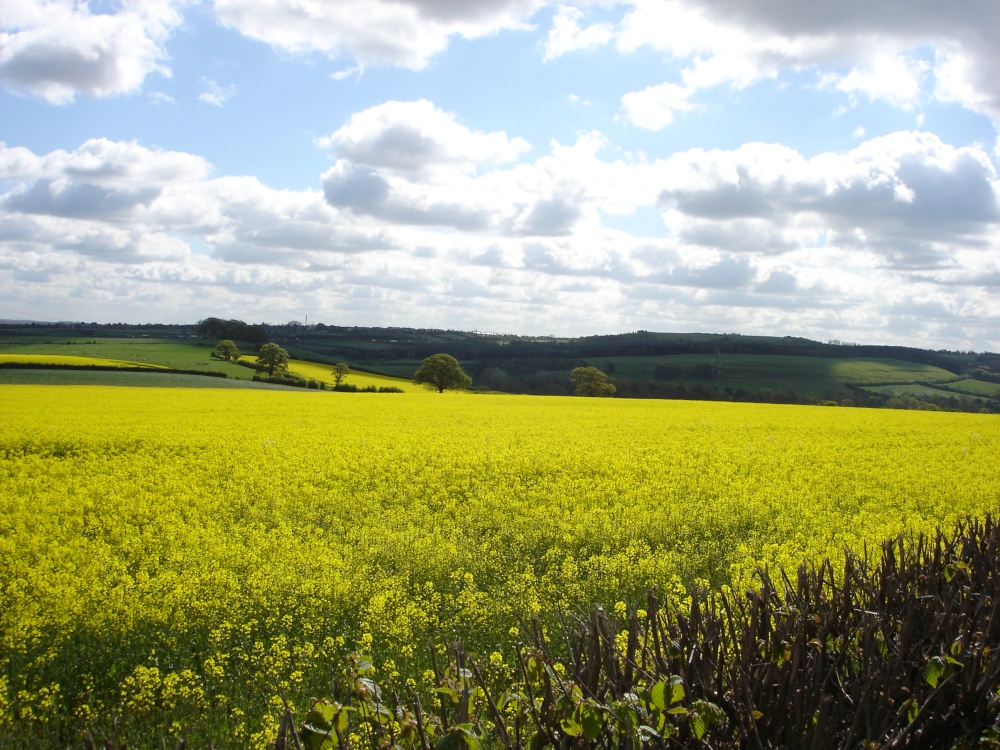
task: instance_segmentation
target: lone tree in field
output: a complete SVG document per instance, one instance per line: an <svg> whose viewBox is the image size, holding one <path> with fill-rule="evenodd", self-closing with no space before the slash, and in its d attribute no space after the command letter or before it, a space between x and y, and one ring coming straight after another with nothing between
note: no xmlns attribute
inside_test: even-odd
<svg viewBox="0 0 1000 750"><path fill-rule="evenodd" d="M225 340L219 341L215 349L214 354L226 360L238 360L241 354L237 346L232 340L224 339Z"/></svg>
<svg viewBox="0 0 1000 750"><path fill-rule="evenodd" d="M616 391L616 387L612 384L607 382L607 376L596 367L577 367L571 371L569 378L576 386L575 394L579 396L604 397L613 395Z"/></svg>
<svg viewBox="0 0 1000 750"><path fill-rule="evenodd" d="M335 378L335 386L339 386L344 378L350 373L349 366L345 363L337 363L331 373Z"/></svg>
<svg viewBox="0 0 1000 750"><path fill-rule="evenodd" d="M412 383L436 389L440 393L448 389L468 389L472 384L471 378L463 372L458 361L449 354L437 354L424 359L422 365L414 374Z"/></svg>
<svg viewBox="0 0 1000 750"><path fill-rule="evenodd" d="M276 372L280 374L287 372L289 355L286 350L274 343L267 343L262 346L259 351L257 361L257 370L267 370L269 376L273 376Z"/></svg>

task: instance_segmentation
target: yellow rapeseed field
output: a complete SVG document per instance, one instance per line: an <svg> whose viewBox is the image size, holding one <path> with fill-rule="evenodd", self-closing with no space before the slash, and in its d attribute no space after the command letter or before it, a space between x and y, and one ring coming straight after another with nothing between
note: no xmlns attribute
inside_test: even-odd
<svg viewBox="0 0 1000 750"><path fill-rule="evenodd" d="M423 680L428 646L460 637L471 653L503 655L510 646L508 630L528 614L641 601L648 586L682 594L685 584L744 585L759 564L789 566L881 541L905 530L922 530L998 509L1000 421L996 416L746 404L433 394L428 396L0 385L0 746L72 745L86 726L109 728L112 716L132 747L159 745L161 736L187 736L217 747L262 747L272 737L283 698L299 711L312 695L330 695L330 678L345 653L359 648L373 655L381 678Z"/></svg>
<svg viewBox="0 0 1000 750"><path fill-rule="evenodd" d="M144 367L154 369L166 369L159 365L113 359L68 355L26 354L8 354L0 353L0 364L9 363L24 365L33 364L47 366L51 365L81 367L91 366L112 367Z"/></svg>

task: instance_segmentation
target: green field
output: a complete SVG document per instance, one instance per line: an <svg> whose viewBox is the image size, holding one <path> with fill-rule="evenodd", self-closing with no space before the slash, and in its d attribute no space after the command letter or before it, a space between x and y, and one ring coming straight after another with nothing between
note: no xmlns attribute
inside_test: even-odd
<svg viewBox="0 0 1000 750"><path fill-rule="evenodd" d="M211 357L213 347L203 343L158 339L143 338L139 339L66 339L59 342L38 340L27 342L0 342L0 361L34 360L38 362L65 365L103 365L107 366L130 365L226 373L229 379L250 381L256 373L254 369ZM407 391L423 391L404 380L381 375L352 371L343 382L360 387L397 387ZM291 373L332 385L334 381L330 365L292 359L288 365ZM109 373L103 381L99 377L83 381L75 380L68 374L61 379L31 380L26 375L16 376L0 371L0 382L56 382L63 383L82 382L116 384L133 384L133 379L122 379L121 374ZM203 383L199 381L217 379L175 376L171 384L195 387L212 387L212 383ZM256 358L249 351L244 358L251 362ZM148 385L163 384L163 381L149 381Z"/></svg>
<svg viewBox="0 0 1000 750"><path fill-rule="evenodd" d="M609 372L612 377L709 384L721 390L761 392L768 389L793 392L805 396L820 398L850 386L862 386L874 392L920 395L951 395L942 390L915 384L954 381L956 375L940 368L904 361L869 358L839 359L812 357L742 354L719 355L693 355L626 357L592 360L587 363ZM67 339L60 341L0 342L0 355L100 358L135 364L226 373L228 377L249 381L255 373L252 369L210 357L212 347L202 342L180 342L168 339L133 338L129 339ZM368 363L384 375L353 370L345 382L362 387L394 386L407 391L422 391L409 385L409 380L420 363L416 360L394 360ZM293 348L291 354L320 360L314 363L294 358L290 364L290 372L332 384L331 365L340 359ZM657 367L661 366L714 368L715 376L689 378L657 379ZM1000 385L969 380L949 384L949 389L982 397L995 397L1000 390ZM567 373L575 362L566 362ZM253 361L253 355L248 352L247 359Z"/></svg>
<svg viewBox="0 0 1000 750"><path fill-rule="evenodd" d="M960 381L948 384L948 388L958 392L980 397L997 398L1000 394L1000 383L988 382L967 378Z"/></svg>
<svg viewBox="0 0 1000 750"><path fill-rule="evenodd" d="M920 384L911 383L909 384L898 384L879 386L866 387L865 390L877 393L885 394L893 396L898 396L907 394L918 398L930 396L945 398L956 395L956 393Z"/></svg>
<svg viewBox="0 0 1000 750"><path fill-rule="evenodd" d="M28 342L0 342L0 354L75 356L125 361L139 365L152 364L171 368L188 370L195 369L224 372L231 378L251 379L254 372L231 363L212 358L213 344L194 342L180 342L170 339L136 338L125 339L105 338L78 338L55 341L39 340Z"/></svg>

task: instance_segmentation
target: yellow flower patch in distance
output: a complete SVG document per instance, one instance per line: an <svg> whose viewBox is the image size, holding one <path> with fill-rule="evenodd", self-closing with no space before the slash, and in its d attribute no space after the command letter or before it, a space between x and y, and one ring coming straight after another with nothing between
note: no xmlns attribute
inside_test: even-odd
<svg viewBox="0 0 1000 750"><path fill-rule="evenodd" d="M411 381L379 374L367 373L352 369L343 380L344 384L354 385L360 388L373 387L397 387L406 393L426 393L427 390L419 386L413 385ZM324 364L293 359L289 359L288 367L290 373L331 385L335 384L335 376L332 371L333 365ZM256 355L245 355L241 358L256 363Z"/></svg>
<svg viewBox="0 0 1000 750"><path fill-rule="evenodd" d="M91 366L114 367L141 367L153 369L169 369L161 365L130 361L70 355L24 354L0 354L0 364L7 363L13 363L25 365L33 364L40 365L56 365L82 367Z"/></svg>
<svg viewBox="0 0 1000 750"><path fill-rule="evenodd" d="M28 386L0 386L0 695L0 736L39 737L55 712L73 727L77 717L121 715L119 728L135 747L160 743L159 727L174 726L217 747L242 747L267 730L283 697L301 714L312 696L326 695L346 652L363 649L379 667L421 684L429 663L426 644L458 639L484 663L513 664L509 631L531 613L546 618L557 610L640 605L649 586L670 594L696 581L715 588L745 585L760 564L794 566L880 542L902 532L923 531L998 509L1000 420L990 415L722 403L502 396L412 398L285 391Z"/></svg>

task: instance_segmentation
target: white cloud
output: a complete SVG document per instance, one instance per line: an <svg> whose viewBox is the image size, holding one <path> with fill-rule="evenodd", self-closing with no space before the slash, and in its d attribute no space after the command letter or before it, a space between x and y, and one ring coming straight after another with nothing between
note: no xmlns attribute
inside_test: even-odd
<svg viewBox="0 0 1000 750"><path fill-rule="evenodd" d="M762 79L774 77L784 70L816 70L823 85L885 102L911 111L927 95L987 114L1000 124L1000 79L990 73L1000 65L1000 50L994 42L1000 30L1000 18L993 0L970 0L961 4L893 2L876 3L850 2L829 4L822 7L749 0L636 0L614 33L614 42L624 53L643 47L659 50L681 62L684 89L688 98L697 90L724 84L742 88ZM660 117L661 128L671 120Z"/></svg>
<svg viewBox="0 0 1000 750"><path fill-rule="evenodd" d="M220 21L245 35L287 52L319 52L334 58L348 55L362 65L390 64L415 69L424 68L433 56L443 50L453 35L471 39L490 35L502 30L523 28L542 2L538 0L471 0L460 2L452 0L310 0L214 0L215 12Z"/></svg>
<svg viewBox="0 0 1000 750"><path fill-rule="evenodd" d="M585 16L581 9L566 5L559 5L547 37L544 60L550 61L573 51L589 49L606 45L614 36L614 27L608 23L593 24L584 28L579 23Z"/></svg>
<svg viewBox="0 0 1000 750"><path fill-rule="evenodd" d="M692 109L689 99L693 93L691 89L672 83L664 83L659 85L648 87L642 91L628 93L622 97L622 105L629 120L637 126L652 130L658 130L673 122L675 112L682 112Z"/></svg>
<svg viewBox="0 0 1000 750"><path fill-rule="evenodd" d="M202 102L210 105L219 107L224 106L227 101L235 95L236 89L235 85L223 86L213 80L207 78L202 80L205 90L198 96L198 100Z"/></svg>
<svg viewBox="0 0 1000 750"><path fill-rule="evenodd" d="M930 67L926 61L904 54L876 55L871 59L856 66L846 75L827 74L823 78L827 85L851 95L862 94L870 100L883 100L894 106L910 112L920 103L924 80Z"/></svg>
<svg viewBox="0 0 1000 750"><path fill-rule="evenodd" d="M338 81L347 79L353 77L360 79L364 73L364 66L357 65L330 74L331 79Z"/></svg>
<svg viewBox="0 0 1000 750"><path fill-rule="evenodd" d="M347 124L320 142L322 146L334 148L339 156L356 164L392 170L414 176L442 169L455 169L468 174L482 167L513 161L531 147L523 138L510 138L504 132L484 133L471 130L458 123L453 115L436 108L432 102L420 100L412 102L391 101L352 115Z"/></svg>
<svg viewBox="0 0 1000 750"><path fill-rule="evenodd" d="M166 0L136 0L117 12L108 14L92 12L88 4L57 0L7 0L0 16L0 79L7 88L37 96L53 104L68 104L79 94L102 97L136 92L150 73L170 74L163 45L172 31L182 21L177 6L183 3Z"/></svg>
<svg viewBox="0 0 1000 750"><path fill-rule="evenodd" d="M654 165L663 177L660 197L668 224L677 238L700 246L760 254L806 253L821 256L838 248L855 256L876 259L880 266L901 270L949 267L959 247L979 252L995 246L996 229L1000 224L1000 184L991 161L983 151L948 146L933 136L920 133L897 133L865 143L847 154L823 154L808 160L788 148L753 143L730 152L686 152Z"/></svg>
<svg viewBox="0 0 1000 750"><path fill-rule="evenodd" d="M462 314L470 325L542 332L657 329L729 329L738 314L742 332L782 331L865 339L866 329L915 341L927 330L903 331L917 310L904 304L908 298L933 301L936 319L974 333L1000 314L997 175L986 153L950 146L925 133L898 133L864 142L851 152L809 158L778 144L750 144L731 151L688 151L660 160L614 158L604 137L588 132L569 145L552 142L545 154L527 163L509 136L471 131L433 107L382 109L370 131L351 121L339 132L346 154L323 176L325 192L271 189L253 177L214 177L206 160L190 154L150 149L131 142L89 141L73 151L35 154L24 148L0 147L0 277L0 290L21 309L40 309L94 289L86 304L91 319L118 297L187 319L208 306L252 319L300 317L303 305L328 320L347 315L354 322L411 324L416 310L426 325L448 323L449 308L475 298L474 312ZM444 126L449 138L430 142L413 159L376 153L375 143L400 122L414 122L418 135L424 125ZM670 234L660 239L640 239L602 225L601 217L659 205ZM298 306L284 314L292 293Z"/></svg>

